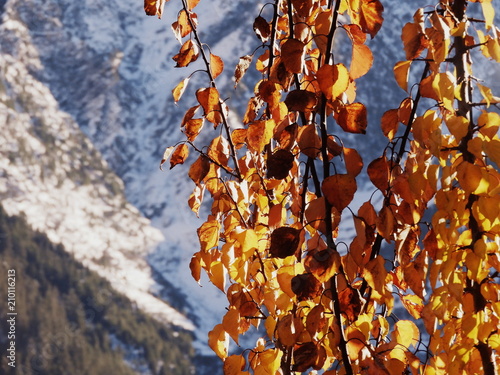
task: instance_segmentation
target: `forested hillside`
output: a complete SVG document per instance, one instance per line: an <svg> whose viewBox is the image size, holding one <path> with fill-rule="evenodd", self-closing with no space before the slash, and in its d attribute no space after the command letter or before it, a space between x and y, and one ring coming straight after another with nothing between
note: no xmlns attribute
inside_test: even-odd
<svg viewBox="0 0 500 375"><path fill-rule="evenodd" d="M191 363L193 355L191 344L191 334L174 326L168 327L141 312L129 300L115 292L107 281L84 267L65 251L63 247L52 244L45 235L31 230L22 217L8 217L0 206L0 275L5 276L0 285L0 316L6 317L7 270L15 269L16 319L15 333L16 355L16 369L8 367L6 355L2 355L0 373L27 374L69 374L74 375L83 374L162 374L177 375L194 373ZM1 332L8 332L7 319L1 319ZM6 348L7 335L1 335L1 346Z"/></svg>

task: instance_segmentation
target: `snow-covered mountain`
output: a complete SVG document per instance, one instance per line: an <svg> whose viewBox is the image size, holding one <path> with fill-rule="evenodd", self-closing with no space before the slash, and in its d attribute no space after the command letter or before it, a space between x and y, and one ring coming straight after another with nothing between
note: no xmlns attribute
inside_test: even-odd
<svg viewBox="0 0 500 375"><path fill-rule="evenodd" d="M191 278L188 266L192 254L198 247L195 230L201 223L189 209L186 202L193 186L178 167L172 172L161 172L158 167L164 148L182 140L178 125L185 110L194 104L187 93L177 108L171 97L171 90L180 80L201 66L196 63L187 69L175 69L172 59L180 47L169 28L181 5L173 0L166 4L164 20L144 16L141 0L0 0L0 153L0 198L9 214L25 212L29 223L48 234L52 241L60 242L80 260L103 275L147 311L188 328L197 325L198 347L201 353L210 352L205 343L207 333L219 320L226 304L222 294L205 282L203 289ZM202 40L225 61L226 73L218 79L224 97L230 97L229 104L242 109L248 97L243 84L234 92L231 76L240 55L251 53L260 43L252 34L252 23L262 4L251 0L204 0L194 9L199 15L199 28ZM367 105L369 112L369 127L378 128L380 115L387 109L397 107L405 95L392 80L392 65L405 57L400 40L401 25L410 21L415 9L426 4L423 0L407 2L384 1L387 22L370 46L375 52L375 66L369 74L358 81L358 99ZM347 144L371 153L375 144L386 145L379 130L380 137L342 136ZM189 320L149 293L168 299L171 305L189 315ZM203 84L202 74L196 74L190 82L191 89Z"/></svg>

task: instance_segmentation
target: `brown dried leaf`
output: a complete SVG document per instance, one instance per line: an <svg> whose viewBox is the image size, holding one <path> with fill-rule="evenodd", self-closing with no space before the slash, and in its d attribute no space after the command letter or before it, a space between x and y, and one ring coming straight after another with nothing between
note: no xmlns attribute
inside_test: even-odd
<svg viewBox="0 0 500 375"><path fill-rule="evenodd" d="M281 227L274 230L271 235L270 244L270 248L269 250L271 257L285 258L296 253L299 247L301 241L300 236L300 230L290 227Z"/></svg>
<svg viewBox="0 0 500 375"><path fill-rule="evenodd" d="M286 96L285 103L289 111L310 112L314 110L317 104L317 99L316 95L312 92L305 90L293 90Z"/></svg>
<svg viewBox="0 0 500 375"><path fill-rule="evenodd" d="M350 322L354 322L357 318L361 311L362 306L360 296L358 290L349 286L338 293L339 300L341 312L347 316L347 318Z"/></svg>
<svg viewBox="0 0 500 375"><path fill-rule="evenodd" d="M267 161L267 178L283 179L287 177L293 165L294 159L294 155L289 151L284 149L280 149L270 155Z"/></svg>
<svg viewBox="0 0 500 375"><path fill-rule="evenodd" d="M322 285L315 276L309 273L305 273L300 275L294 276L291 281L291 286L292 290L296 295L298 300L301 301L313 299L321 295L323 289Z"/></svg>
<svg viewBox="0 0 500 375"><path fill-rule="evenodd" d="M253 55L246 55L241 57L240 57L239 61L236 67L234 75L235 81L234 87L236 88L236 87L250 66L250 65L252 61Z"/></svg>
<svg viewBox="0 0 500 375"><path fill-rule="evenodd" d="M307 371L311 367L315 365L318 355L318 348L314 342L308 342L301 345L294 349L293 354L293 360L294 364L292 370L292 371L303 372Z"/></svg>
<svg viewBox="0 0 500 375"><path fill-rule="evenodd" d="M266 42L268 40L271 33L271 26L262 16L258 16L255 20L253 24L253 29L257 36L262 42Z"/></svg>

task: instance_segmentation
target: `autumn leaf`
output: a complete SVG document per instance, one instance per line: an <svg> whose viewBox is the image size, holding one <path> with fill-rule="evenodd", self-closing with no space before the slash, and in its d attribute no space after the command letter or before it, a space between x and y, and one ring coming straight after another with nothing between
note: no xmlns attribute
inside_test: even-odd
<svg viewBox="0 0 500 375"><path fill-rule="evenodd" d="M380 190L384 192L389 188L390 184L390 170L388 160L384 157L379 157L371 162L368 166L367 172L372 183Z"/></svg>
<svg viewBox="0 0 500 375"><path fill-rule="evenodd" d="M305 90L294 90L289 92L285 100L285 103L289 111L309 112L314 110L316 106L318 101L315 93Z"/></svg>
<svg viewBox="0 0 500 375"><path fill-rule="evenodd" d="M296 317L295 318L292 314L288 314L278 321L276 328L276 332L280 343L285 346L292 346L296 344L300 334L304 328L303 324L300 318Z"/></svg>
<svg viewBox="0 0 500 375"><path fill-rule="evenodd" d="M281 51L281 55L282 61L286 69L291 73L301 73L304 60L304 52L305 44L299 40L295 39L288 39L282 46Z"/></svg>
<svg viewBox="0 0 500 375"><path fill-rule="evenodd" d="M294 157L292 153L288 150L280 149L270 155L267 161L267 174L268 178L284 179L288 176L291 169L294 161Z"/></svg>
<svg viewBox="0 0 500 375"><path fill-rule="evenodd" d="M306 257L304 263L306 270L315 276L318 281L322 283L327 281L338 272L340 265L340 256L337 251L330 249L321 250L319 251L315 249L308 252Z"/></svg>
<svg viewBox="0 0 500 375"><path fill-rule="evenodd" d="M222 324L219 324L214 327L214 329L208 333L208 344L210 347L216 354L219 358L223 359L228 356L228 348L229 344L228 335L224 330Z"/></svg>
<svg viewBox="0 0 500 375"><path fill-rule="evenodd" d="M170 146L165 149L162 159L160 163L160 170L162 170L162 167L163 165L168 159L174 151L175 147L176 146Z"/></svg>
<svg viewBox="0 0 500 375"><path fill-rule="evenodd" d="M399 125L399 118L398 109L391 109L383 113L381 120L381 128L384 135L391 141L395 136L397 132Z"/></svg>
<svg viewBox="0 0 500 375"><path fill-rule="evenodd" d="M405 91L408 92L408 85L409 73L411 64L411 60L409 61L400 61L396 63L393 70L396 81L401 88Z"/></svg>
<svg viewBox="0 0 500 375"><path fill-rule="evenodd" d="M210 67L213 80L214 79L218 77L222 72L224 68L224 64L222 59L220 57L210 53Z"/></svg>
<svg viewBox="0 0 500 375"><path fill-rule="evenodd" d="M331 100L335 99L341 95L347 88L349 84L349 73L346 67L342 64L331 65L325 64L320 67L317 73L317 78L319 86L326 98Z"/></svg>
<svg viewBox="0 0 500 375"><path fill-rule="evenodd" d="M240 57L239 61L235 69L234 77L235 81L234 87L236 88L236 87L243 77L250 66L253 56L251 55L246 55L241 57Z"/></svg>
<svg viewBox="0 0 500 375"><path fill-rule="evenodd" d="M181 10L178 15L177 21L174 22L171 27L177 40L181 43L183 38L190 34L193 31L189 17L191 17L193 21L196 20L196 15L194 14L189 15L185 10Z"/></svg>
<svg viewBox="0 0 500 375"><path fill-rule="evenodd" d="M204 156L200 155L196 161L192 164L189 170L188 175L197 185L203 180L208 173L210 168L210 164L208 159Z"/></svg>
<svg viewBox="0 0 500 375"><path fill-rule="evenodd" d="M265 120L263 121L257 121L250 124L247 130L246 135L246 140L248 145L251 150L257 153L263 152L264 148L270 141L273 135L275 124L274 120Z"/></svg>
<svg viewBox="0 0 500 375"><path fill-rule="evenodd" d="M226 358L225 357L223 368L224 375L242 375L242 371L244 370L245 366L246 363L245 358L240 355L232 355Z"/></svg>
<svg viewBox="0 0 500 375"><path fill-rule="evenodd" d="M321 187L322 191L329 203L339 211L339 212L349 205L352 200L357 189L356 181L354 177L348 174L337 174L325 178Z"/></svg>
<svg viewBox="0 0 500 375"><path fill-rule="evenodd" d="M363 167L363 162L361 157L356 149L344 147L343 151L345 162L347 173L355 177L360 173Z"/></svg>
<svg viewBox="0 0 500 375"><path fill-rule="evenodd" d="M177 54L172 58L177 63L175 67L184 67L188 66L192 62L196 61L199 55L199 49L197 45L189 38L182 46L178 54Z"/></svg>
<svg viewBox="0 0 500 375"><path fill-rule="evenodd" d="M384 9L382 3L378 0L359 0L359 8L353 14L354 22L358 24L364 32L370 34L371 38L373 39L380 29L384 20L382 16Z"/></svg>
<svg viewBox="0 0 500 375"><path fill-rule="evenodd" d="M171 156L170 163L170 169L179 164L183 164L188 156L189 154L189 149L187 144L183 143L178 146L172 154Z"/></svg>
<svg viewBox="0 0 500 375"><path fill-rule="evenodd" d="M407 23L403 28L401 38L402 39L407 60L411 60L415 59L428 47L429 43L427 38L424 33L422 33L420 26L414 23Z"/></svg>
<svg viewBox="0 0 500 375"><path fill-rule="evenodd" d="M271 235L270 240L270 245L269 252L272 257L285 258L289 256L293 255L299 250L299 246L301 241L300 236L300 230L290 227L281 227L274 230Z"/></svg>
<svg viewBox="0 0 500 375"><path fill-rule="evenodd" d="M268 40L271 33L271 26L262 16L258 16L255 20L253 24L253 28L255 33L259 39L263 42L265 42Z"/></svg>
<svg viewBox="0 0 500 375"><path fill-rule="evenodd" d="M318 354L318 348L314 342L309 342L298 346L293 352L293 361L294 363L292 371L304 372L315 364Z"/></svg>
<svg viewBox="0 0 500 375"><path fill-rule="evenodd" d="M292 290L296 295L299 301L313 299L320 295L322 291L322 285L320 281L313 275L309 273L305 273L300 275L294 276L291 281L291 286Z"/></svg>
<svg viewBox="0 0 500 375"><path fill-rule="evenodd" d="M301 152L309 157L316 158L321 150L321 140L318 135L314 124L310 124L303 126L299 129L297 141Z"/></svg>
<svg viewBox="0 0 500 375"><path fill-rule="evenodd" d="M350 77L354 80L363 76L370 70L373 64L373 55L370 48L364 44L353 44L352 51L352 55L350 67L349 71Z"/></svg>
<svg viewBox="0 0 500 375"><path fill-rule="evenodd" d="M340 108L340 111L336 119L338 123L344 131L351 133L358 134L365 134L367 125L367 114L366 107L361 103L351 103L353 104L348 104Z"/></svg>
<svg viewBox="0 0 500 375"><path fill-rule="evenodd" d="M358 290L357 290L349 286L338 293L341 312L346 315L350 322L354 322L357 318L361 311L362 306L361 301Z"/></svg>
<svg viewBox="0 0 500 375"><path fill-rule="evenodd" d="M177 103L178 102L185 91L188 83L190 79L191 78L187 77L180 82L179 83L172 91L173 99L174 97L174 102Z"/></svg>

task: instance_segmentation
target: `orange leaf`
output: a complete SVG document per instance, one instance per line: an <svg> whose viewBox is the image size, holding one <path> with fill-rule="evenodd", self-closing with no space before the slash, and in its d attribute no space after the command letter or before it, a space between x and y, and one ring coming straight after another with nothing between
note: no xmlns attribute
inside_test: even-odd
<svg viewBox="0 0 500 375"><path fill-rule="evenodd" d="M189 38L182 46L178 54L177 54L172 58L177 63L175 67L186 67L192 62L196 61L199 55L199 49L197 45Z"/></svg>
<svg viewBox="0 0 500 375"><path fill-rule="evenodd" d="M385 288L387 272L384 265L386 260L380 255L375 258L371 260L366 264L362 274L369 286L382 295L384 294L384 288Z"/></svg>
<svg viewBox="0 0 500 375"><path fill-rule="evenodd" d="M381 122L381 127L384 134L391 142L397 132L399 125L399 120L398 109L392 109L387 111L382 115Z"/></svg>
<svg viewBox="0 0 500 375"><path fill-rule="evenodd" d="M191 33L193 29L189 20L189 16L185 10L181 10L179 13L177 21L174 22L171 27L174 34L179 42L181 43L182 39L183 38ZM191 17L195 17L194 13L193 15L192 13Z"/></svg>
<svg viewBox="0 0 500 375"><path fill-rule="evenodd" d="M261 153L264 149L264 148L270 141L274 133L275 123L273 119L269 120L257 121L250 124L247 130L247 144L251 150L257 153Z"/></svg>
<svg viewBox="0 0 500 375"><path fill-rule="evenodd" d="M234 87L236 88L236 87L250 66L250 65L252 61L252 55L246 55L241 57L240 57L239 61L236 67L234 75L235 81Z"/></svg>
<svg viewBox="0 0 500 375"><path fill-rule="evenodd" d="M191 272L192 276L195 280L195 281L199 283L201 276L201 255L199 252L195 253L191 259L189 267L190 267Z"/></svg>
<svg viewBox="0 0 500 375"><path fill-rule="evenodd" d="M326 64L321 66L318 70L317 75L318 82L321 90L325 96L329 99L334 100L344 92L348 88L349 82L349 73L347 69L343 64L339 64L333 65Z"/></svg>
<svg viewBox="0 0 500 375"><path fill-rule="evenodd" d="M224 64L222 59L220 57L210 53L210 68L212 76L213 79L217 78L222 72L224 68Z"/></svg>
<svg viewBox="0 0 500 375"><path fill-rule="evenodd" d="M217 163L226 167L228 162L230 153L230 146L228 141L224 136L219 136L212 140L208 148L208 156Z"/></svg>
<svg viewBox="0 0 500 375"><path fill-rule="evenodd" d="M173 153L170 160L170 169L171 169L178 164L183 164L185 161L189 153L189 149L187 144L183 143L178 146Z"/></svg>
<svg viewBox="0 0 500 375"><path fill-rule="evenodd" d="M189 170L188 175L197 185L203 180L208 173L210 169L210 165L209 161L205 156L201 155L200 155L198 159L192 164Z"/></svg>
<svg viewBox="0 0 500 375"><path fill-rule="evenodd" d="M304 328L300 318L294 316L289 314L284 317L278 321L276 328L276 332L280 343L285 346L292 346L296 344L300 334Z"/></svg>
<svg viewBox="0 0 500 375"><path fill-rule="evenodd" d="M406 320L400 320L395 323L393 334L393 337L396 342L406 348L409 348L411 344L415 345L419 342L420 336L419 330L417 326L412 321Z"/></svg>
<svg viewBox="0 0 500 375"><path fill-rule="evenodd" d="M395 64L394 69L393 69L396 81L398 84L403 90L408 92L408 86L409 70L411 65L411 61L400 61Z"/></svg>
<svg viewBox="0 0 500 375"><path fill-rule="evenodd" d="M405 125L409 123L412 110L413 106L413 100L409 97L404 99L403 99L398 109L398 113L399 121Z"/></svg>
<svg viewBox="0 0 500 375"><path fill-rule="evenodd" d="M188 77L184 79L172 90L173 99L174 97L174 102L177 103L180 99L184 92L186 88L190 78Z"/></svg>
<svg viewBox="0 0 500 375"><path fill-rule="evenodd" d="M144 8L146 15L151 16L155 16L157 13L157 0L145 0L144 3Z"/></svg>
<svg viewBox="0 0 500 375"><path fill-rule="evenodd" d="M352 55L349 73L352 80L354 80L364 75L369 71L372 66L373 62L373 55L369 47L363 44L353 44L352 51Z"/></svg>
<svg viewBox="0 0 500 375"><path fill-rule="evenodd" d="M360 173L363 167L363 162L361 157L357 151L355 149L349 148L344 147L343 150L347 173L355 177Z"/></svg>
<svg viewBox="0 0 500 375"><path fill-rule="evenodd" d="M199 0L187 0L187 6L188 10L192 10L193 8L197 6L197 4L201 1Z"/></svg>
<svg viewBox="0 0 500 375"><path fill-rule="evenodd" d="M235 342L238 343L239 336L240 316L240 312L236 309L232 309L228 310L222 320L222 325L224 329Z"/></svg>
<svg viewBox="0 0 500 375"><path fill-rule="evenodd" d="M316 277L309 273L305 273L300 275L294 276L291 281L292 290L296 295L298 300L301 301L313 299L320 295L323 289L321 284Z"/></svg>
<svg viewBox="0 0 500 375"><path fill-rule="evenodd" d="M420 26L414 23L407 23L403 28L401 38L402 39L407 60L412 60L420 56L423 50L428 47L429 43L426 37L422 32Z"/></svg>
<svg viewBox="0 0 500 375"><path fill-rule="evenodd" d="M232 355L224 359L223 371L224 375L240 375L245 367L246 361L245 363L245 358L240 355Z"/></svg>
<svg viewBox="0 0 500 375"><path fill-rule="evenodd" d="M321 148L321 140L318 135L314 124L309 124L304 126L300 127L298 134L298 144L301 152L307 156L315 159L320 152Z"/></svg>
<svg viewBox="0 0 500 375"><path fill-rule="evenodd" d="M323 182L321 188L328 202L340 212L351 202L357 189L356 179L352 176L347 174L337 174L327 177Z"/></svg>
<svg viewBox="0 0 500 375"><path fill-rule="evenodd" d="M186 135L188 140L192 142L194 141L200 132L202 128L204 123L203 119L199 118L201 119L191 119L187 121L184 125L184 132Z"/></svg>
<svg viewBox="0 0 500 375"><path fill-rule="evenodd" d="M358 23L362 30L366 33L370 34L371 38L373 39L382 26L383 20L382 14L384 10L382 3L378 0L360 0L359 8L357 13L353 13L353 17L356 23Z"/></svg>
<svg viewBox="0 0 500 375"><path fill-rule="evenodd" d="M200 226L197 230L198 237L202 251L207 251L213 248L218 246L219 240L219 235L220 225L213 217L209 217L207 221Z"/></svg>
<svg viewBox="0 0 500 375"><path fill-rule="evenodd" d="M247 129L235 129L231 134L231 139L236 149L238 149L242 147L246 142L247 133Z"/></svg>
<svg viewBox="0 0 500 375"><path fill-rule="evenodd" d="M310 251L309 251L305 259L304 263L306 270L314 275L318 281L322 283L327 281L338 272L341 263L339 254L336 250L327 249L319 251L315 249Z"/></svg>
<svg viewBox="0 0 500 375"><path fill-rule="evenodd" d="M213 87L204 88L197 90L196 95L198 101L204 110L204 115L207 120L211 122L215 125L219 124L222 120L221 119L221 112L220 99L219 94L217 89Z"/></svg>
<svg viewBox="0 0 500 375"><path fill-rule="evenodd" d="M304 52L305 44L299 40L295 39L287 39L283 44L281 50L281 58L284 65L287 71L291 73L301 73L304 60Z"/></svg>
<svg viewBox="0 0 500 375"><path fill-rule="evenodd" d="M341 107L340 112L336 118L337 121L344 131L351 133L360 134L365 134L367 125L367 111L365 106L361 103L353 103Z"/></svg>

